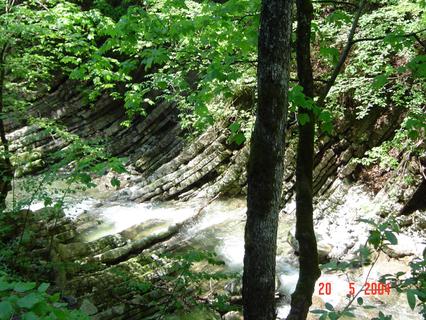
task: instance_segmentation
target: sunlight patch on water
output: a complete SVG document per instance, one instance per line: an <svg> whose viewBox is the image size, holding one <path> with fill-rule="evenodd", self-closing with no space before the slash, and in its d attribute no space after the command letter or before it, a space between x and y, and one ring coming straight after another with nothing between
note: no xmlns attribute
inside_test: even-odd
<svg viewBox="0 0 426 320"><path fill-rule="evenodd" d="M183 222L196 214L198 210L199 204L195 203L187 203L185 206L171 202L159 204L153 203L114 202L102 202L90 199L81 202L70 207L65 210L66 215L70 217L75 217L83 213L91 216L102 222L96 225L88 231L88 233L81 236L87 241L92 241L108 235L119 233L133 226L149 222L157 222L165 227Z"/></svg>
<svg viewBox="0 0 426 320"><path fill-rule="evenodd" d="M107 207L103 207L102 210L101 216L107 224L108 223L113 224L113 229L109 231L112 233L118 233L132 226L146 222L150 220L157 220L166 221L172 224L174 224L182 222L194 215L196 209L192 207L182 208L176 208L172 206L168 207L157 207L151 204L112 204Z"/></svg>
<svg viewBox="0 0 426 320"><path fill-rule="evenodd" d="M77 218L80 214L93 210L98 206L100 205L100 202L94 199L86 199L82 201L75 204L69 204L65 205L64 210L65 215L68 217L73 218Z"/></svg>

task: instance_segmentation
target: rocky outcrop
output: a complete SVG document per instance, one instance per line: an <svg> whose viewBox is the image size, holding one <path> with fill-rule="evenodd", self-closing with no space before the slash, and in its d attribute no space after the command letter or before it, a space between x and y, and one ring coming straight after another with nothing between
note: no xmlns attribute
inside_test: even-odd
<svg viewBox="0 0 426 320"><path fill-rule="evenodd" d="M121 103L112 99L106 95L97 100L92 106L88 104L85 97L72 81L67 81L55 91L37 101L29 112L25 121L7 123L8 137L11 142L10 150L14 157L14 162L19 165L18 175L40 170L53 161L52 153L65 149L69 143L69 139L47 124L45 129L31 121L31 116L36 116L50 121L55 120L60 127L65 128L67 132L88 140L101 140L105 142L111 155L132 156L132 160L139 159L138 166L141 171L148 172L155 170L163 163L173 158L183 148L183 141L180 136L181 130L177 120L178 113L174 105L169 103L161 103L151 110L145 118L136 117L129 127L121 125L127 118Z"/></svg>
<svg viewBox="0 0 426 320"><path fill-rule="evenodd" d="M219 195L233 196L245 193L247 180L245 167L248 160L249 145L239 146L229 143L226 121L217 123L190 141L185 140L185 133L179 125L179 111L174 104L163 102L147 109L147 117L136 117L127 128L120 124L127 118L120 102L103 95L92 107L87 104L84 97L72 82L66 81L53 92L38 101L28 114L55 120L69 132L85 139L102 139L112 155L128 157L132 174L125 188L116 193L115 199L142 202L157 200L187 200L195 198L213 199ZM173 260L158 258L157 253L176 249L177 233L196 217L172 225L157 221L140 224L111 235L88 241L82 239L80 235L88 233L97 219L83 214L75 221L61 218L39 224L29 220L41 239L26 244L35 256L54 261L56 280L59 287L85 305L95 319L148 319L158 313L161 305L169 302L169 289L162 279L172 270ZM394 107L382 108L376 107L364 119L358 119L348 111L344 120L337 121L333 135L321 134L317 141L314 174L314 191L316 195L316 226L334 235L344 232L349 234L345 241L333 240L333 244L322 242L321 257L322 262L349 256L358 249L354 245L367 233L358 229L356 219L366 217L354 216L354 222L341 226L329 224L334 215L345 214L342 205L347 197L361 195L351 183L359 179L361 166L350 160L364 156L365 152L391 138L403 119L403 110ZM14 162L19 164L18 175L40 170L56 160L49 155L57 151L66 150L69 141L57 132L45 130L29 121L7 124L11 152L15 155ZM393 190L392 185L383 183L374 199L375 203L399 203L391 207L372 212L384 216L398 212L408 213L422 201L423 188L417 171L414 185ZM294 178L297 132L295 125L288 127L282 207L287 214L294 212ZM405 222L409 227L418 228L425 224L423 214L413 214ZM388 254L399 256L407 252L395 249ZM150 283L151 288L142 288L134 283ZM410 198L404 210L400 208ZM372 200L366 197L365 204Z"/></svg>
<svg viewBox="0 0 426 320"><path fill-rule="evenodd" d="M194 197L212 197L219 193L232 195L246 192L246 166L250 146L246 145L239 149L231 151L226 142L227 136L225 126L217 123L194 141L188 145L172 160L164 163L156 170L148 174L143 174L135 180L133 187L121 196L140 201L146 201L152 199L186 199ZM314 192L318 195L326 193L336 179L347 179L354 180L357 166L349 161L356 157L362 157L366 151L380 144L393 136L395 129L399 127L402 117L401 110L390 108L385 110L378 108L373 110L365 119L357 120L353 118L343 121L336 126L336 132L333 136L324 135L320 137L317 146L317 154L315 158L314 181ZM288 140L286 152L283 200L283 207L294 195L294 178L296 127L291 127L288 133Z"/></svg>
<svg viewBox="0 0 426 320"><path fill-rule="evenodd" d="M189 141L185 140L185 133L179 124L179 111L173 103L161 102L154 106L147 106L147 117L137 116L127 128L120 124L127 119L121 102L114 100L106 95L102 96L90 107L79 87L71 81L67 80L50 93L35 103L29 115L55 120L69 132L85 139L99 139L104 141L110 153L117 156L126 156L130 159L127 165L134 168L134 175L130 180L131 188L126 188L118 197L141 202L153 200L186 199L197 197L212 198L218 194L227 195L244 194L246 189L246 164L248 159L249 145L237 146L228 142L227 121L219 122L209 128L201 135ZM391 138L403 119L404 111L399 107L390 106L387 108L375 107L362 119L357 119L354 111L348 110L344 119L337 121L332 135L321 134L317 142L314 173L314 193L319 196L332 192L334 182L338 179L357 180L360 166L354 163L351 159L362 157L365 152ZM49 157L55 151L66 150L69 141L56 132L42 129L29 120L7 124L8 136L15 162L20 164L17 171L17 175L40 170L56 159ZM297 138L297 129L294 124L288 129L285 163L284 187L282 205L286 206L294 196L295 143Z"/></svg>

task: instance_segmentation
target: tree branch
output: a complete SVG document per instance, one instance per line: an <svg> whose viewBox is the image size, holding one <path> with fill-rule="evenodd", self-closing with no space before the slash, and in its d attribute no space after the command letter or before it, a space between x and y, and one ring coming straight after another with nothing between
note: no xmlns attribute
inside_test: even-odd
<svg viewBox="0 0 426 320"><path fill-rule="evenodd" d="M251 13L248 13L244 15L236 17L233 20L237 22L238 23L239 23L246 18L258 16L260 15L260 12L255 12Z"/></svg>
<svg viewBox="0 0 426 320"><path fill-rule="evenodd" d="M344 5L349 6L357 8L357 5L353 3L344 1L340 1L324 0L316 0L311 2L314 3L327 4Z"/></svg>
<svg viewBox="0 0 426 320"><path fill-rule="evenodd" d="M339 60L335 67L331 76L327 83L327 84L323 92L320 96L318 100L317 105L321 108L324 104L326 98L331 88L334 84L348 56L353 44L353 40L360 16L361 16L366 0L362 0L357 11L355 16L349 33L347 42L339 58Z"/></svg>
<svg viewBox="0 0 426 320"><path fill-rule="evenodd" d="M426 31L426 29L423 29L415 32L404 34L396 34L393 36L398 37L404 38L407 37L414 37L425 50L426 50L426 42L425 44L418 35ZM382 36L378 37L373 37L361 38L355 39L351 41L351 45L352 45L359 42L370 41L376 41L385 39L388 36Z"/></svg>

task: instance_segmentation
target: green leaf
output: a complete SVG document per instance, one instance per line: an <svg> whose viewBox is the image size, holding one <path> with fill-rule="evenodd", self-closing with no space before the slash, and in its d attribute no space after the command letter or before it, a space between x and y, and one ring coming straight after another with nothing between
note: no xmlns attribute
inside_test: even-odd
<svg viewBox="0 0 426 320"><path fill-rule="evenodd" d="M63 310L59 309L55 309L54 308L53 313L56 317L57 319L62 320L67 320L68 318L67 313Z"/></svg>
<svg viewBox="0 0 426 320"><path fill-rule="evenodd" d="M331 320L337 320L339 318L338 314L334 312L330 312L328 315Z"/></svg>
<svg viewBox="0 0 426 320"><path fill-rule="evenodd" d="M145 293L149 291L152 287L152 284L149 282L138 282L134 287L141 293Z"/></svg>
<svg viewBox="0 0 426 320"><path fill-rule="evenodd" d="M409 306L413 311L416 305L416 296L414 290L410 289L406 291L407 299Z"/></svg>
<svg viewBox="0 0 426 320"><path fill-rule="evenodd" d="M333 305L332 305L329 303L325 303L325 306L327 310L334 311L334 309Z"/></svg>
<svg viewBox="0 0 426 320"><path fill-rule="evenodd" d="M42 300L40 296L38 294L34 293L31 293L21 298L17 301L17 305L22 308L30 309L34 307L36 304Z"/></svg>
<svg viewBox="0 0 426 320"><path fill-rule="evenodd" d="M241 132L237 134L236 134L233 140L234 140L236 144L240 145L244 143L246 139L244 134Z"/></svg>
<svg viewBox="0 0 426 320"><path fill-rule="evenodd" d="M55 303L53 302L58 302L60 299L60 293L56 293L48 297L48 299L49 301Z"/></svg>
<svg viewBox="0 0 426 320"><path fill-rule="evenodd" d="M80 173L77 175L77 179L78 178L81 183L82 181L82 183L87 185L91 183L92 179L87 173Z"/></svg>
<svg viewBox="0 0 426 320"><path fill-rule="evenodd" d="M301 125L304 125L310 121L310 118L308 114L304 113L300 113L299 115L298 113L298 120Z"/></svg>
<svg viewBox="0 0 426 320"><path fill-rule="evenodd" d="M354 313L353 313L349 311L346 311L342 313L343 316L352 317L350 318L355 318L355 317Z"/></svg>
<svg viewBox="0 0 426 320"><path fill-rule="evenodd" d="M328 313L324 313L326 314L322 314L319 319L320 320L326 320L328 315Z"/></svg>
<svg viewBox="0 0 426 320"><path fill-rule="evenodd" d="M34 282L16 282L14 286L14 291L21 293L29 291L35 288L36 287L36 283Z"/></svg>
<svg viewBox="0 0 426 320"><path fill-rule="evenodd" d="M361 257L365 260L367 260L369 257L371 253L370 249L368 247L364 246L363 246L357 251L359 252Z"/></svg>
<svg viewBox="0 0 426 320"><path fill-rule="evenodd" d="M109 165L113 171L119 174L124 173L128 172L123 164L124 163L127 161L127 158L113 158L109 160Z"/></svg>
<svg viewBox="0 0 426 320"><path fill-rule="evenodd" d="M343 22L347 23L351 21L351 17L345 12L341 10L336 10L329 15L328 15L326 19L331 22L335 23L336 25L341 26Z"/></svg>
<svg viewBox="0 0 426 320"><path fill-rule="evenodd" d="M320 48L320 54L332 63L335 64L337 64L339 57L339 51L335 48L329 48L324 47Z"/></svg>
<svg viewBox="0 0 426 320"><path fill-rule="evenodd" d="M43 299L43 300L36 304L31 310L31 311L40 316L48 314L52 309L52 307L47 301Z"/></svg>
<svg viewBox="0 0 426 320"><path fill-rule="evenodd" d="M371 219L367 219L359 218L361 219L357 219L356 221L366 223L371 225L377 227L377 224Z"/></svg>
<svg viewBox="0 0 426 320"><path fill-rule="evenodd" d="M335 261L331 261L327 263L321 265L320 268L326 270L328 269L333 270L337 269L337 262Z"/></svg>
<svg viewBox="0 0 426 320"><path fill-rule="evenodd" d="M113 187L118 188L119 188L121 184L120 180L119 180L115 177L113 177L110 182Z"/></svg>
<svg viewBox="0 0 426 320"><path fill-rule="evenodd" d="M240 128L241 127L239 123L238 122L234 122L228 127L229 129L232 133L236 133Z"/></svg>
<svg viewBox="0 0 426 320"><path fill-rule="evenodd" d="M372 88L376 90L378 90L382 88L388 81L388 76L387 74L384 74L376 76L372 84Z"/></svg>
<svg viewBox="0 0 426 320"><path fill-rule="evenodd" d="M51 205L52 203L52 198L51 198L47 196L44 198L44 206L47 207Z"/></svg>
<svg viewBox="0 0 426 320"><path fill-rule="evenodd" d="M8 301L3 301L1 302L0 303L0 320L10 320L12 317L14 313L14 309L12 304Z"/></svg>
<svg viewBox="0 0 426 320"><path fill-rule="evenodd" d="M408 67L412 72L414 76L421 78L425 78L426 76L426 55L419 55L414 58L408 63Z"/></svg>
<svg viewBox="0 0 426 320"><path fill-rule="evenodd" d="M316 314L322 314L329 313L325 310L317 309L310 311L311 313Z"/></svg>
<svg viewBox="0 0 426 320"><path fill-rule="evenodd" d="M397 238L394 234L393 232L389 231L385 231L385 235L387 240L393 245L396 245L398 242Z"/></svg>
<svg viewBox="0 0 426 320"><path fill-rule="evenodd" d="M415 140L419 137L419 133L415 130L410 130L408 133L408 137L413 140Z"/></svg>
<svg viewBox="0 0 426 320"><path fill-rule="evenodd" d="M321 124L321 130L326 133L330 135L332 134L333 130L333 124L330 122L324 122L322 123Z"/></svg>
<svg viewBox="0 0 426 320"><path fill-rule="evenodd" d="M44 283L40 284L40 285L37 290L38 290L38 292L42 293L46 292L50 285L49 283Z"/></svg>
<svg viewBox="0 0 426 320"><path fill-rule="evenodd" d="M28 312L23 315L22 320L36 320L41 319L33 312Z"/></svg>
<svg viewBox="0 0 426 320"><path fill-rule="evenodd" d="M376 249L380 245L381 239L381 233L377 230L372 230L371 232L370 230L370 235L368 239L368 242L374 246Z"/></svg>
<svg viewBox="0 0 426 320"><path fill-rule="evenodd" d="M363 305L363 298L362 297L358 297L357 300L358 305Z"/></svg>
<svg viewBox="0 0 426 320"><path fill-rule="evenodd" d="M319 120L326 122L330 122L332 119L333 118L331 113L329 111L325 110L324 110L319 113Z"/></svg>
<svg viewBox="0 0 426 320"><path fill-rule="evenodd" d="M13 285L9 283L4 281L0 281L0 292L9 290L13 288Z"/></svg>

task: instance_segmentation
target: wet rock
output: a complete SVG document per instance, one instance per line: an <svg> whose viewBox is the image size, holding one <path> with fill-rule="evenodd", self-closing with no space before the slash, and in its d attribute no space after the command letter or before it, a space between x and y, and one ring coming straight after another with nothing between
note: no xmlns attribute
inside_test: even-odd
<svg viewBox="0 0 426 320"><path fill-rule="evenodd" d="M401 216L396 219L400 227L407 227L412 225L413 223L413 218L410 216Z"/></svg>
<svg viewBox="0 0 426 320"><path fill-rule="evenodd" d="M408 256L420 256L425 248L425 245L414 242L412 238L408 236L403 234L397 235L398 244L394 245L389 245L384 248L384 252L388 255L393 258L402 258Z"/></svg>
<svg viewBox="0 0 426 320"><path fill-rule="evenodd" d="M225 320L243 320L243 317L241 313L237 311L231 311L223 315L222 319Z"/></svg>
<svg viewBox="0 0 426 320"><path fill-rule="evenodd" d="M67 302L67 307L71 309L76 309L78 302L76 298L72 296L63 296L62 299L66 304Z"/></svg>
<svg viewBox="0 0 426 320"><path fill-rule="evenodd" d="M321 235L317 235L317 245L319 261L322 264L328 262L330 258L330 253L331 253L333 249L333 245L326 240L322 240L323 236ZM288 242L294 250L297 255L298 255L299 251L299 245L297 240L295 237L295 232L296 231L292 230L288 233L287 243Z"/></svg>
<svg viewBox="0 0 426 320"><path fill-rule="evenodd" d="M183 312L179 311L174 315L166 318L169 320L221 320L221 319L220 315L216 312L207 308L203 307L198 307L188 312Z"/></svg>
<svg viewBox="0 0 426 320"><path fill-rule="evenodd" d="M234 279L226 284L224 289L231 295L240 295L242 291L242 279L240 278L236 279Z"/></svg>
<svg viewBox="0 0 426 320"><path fill-rule="evenodd" d="M97 307L91 302L87 299L84 299L81 304L80 309L82 311L86 314L90 316L96 314L98 311Z"/></svg>
<svg viewBox="0 0 426 320"><path fill-rule="evenodd" d="M416 223L417 225L420 230L425 230L426 228L426 214L424 213L422 214L419 210L418 212L417 219Z"/></svg>
<svg viewBox="0 0 426 320"><path fill-rule="evenodd" d="M333 245L325 241L319 241L317 245L318 251L318 256L320 265L321 264L328 262L330 259L330 254L333 248Z"/></svg>

